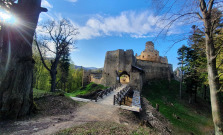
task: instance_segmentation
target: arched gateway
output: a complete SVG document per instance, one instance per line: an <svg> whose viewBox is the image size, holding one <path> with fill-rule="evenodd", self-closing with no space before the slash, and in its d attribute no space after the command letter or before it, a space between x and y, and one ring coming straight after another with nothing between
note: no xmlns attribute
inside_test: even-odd
<svg viewBox="0 0 223 135"><path fill-rule="evenodd" d="M133 50L127 50L125 51L120 49L118 50L112 51L108 51L105 58L104 67L101 73L94 73L91 71L84 71L83 76L83 86L89 83L89 82L93 82L107 86L111 87L112 86L122 83L128 83L129 86L135 89L140 90L142 89L143 83L144 83L150 80L157 79L170 79L174 76L173 75L172 65L167 63L167 58L165 57L161 57L160 58L158 50L154 50L154 45L151 41L146 43L146 48L142 53L142 55L147 55L148 59L143 58L143 56L138 56L134 56L134 54ZM154 56L150 53L152 53L155 52ZM151 54L151 59L150 57Z"/></svg>
<svg viewBox="0 0 223 135"><path fill-rule="evenodd" d="M119 80L121 84L128 84L130 81L130 75L125 71L123 71L119 76Z"/></svg>

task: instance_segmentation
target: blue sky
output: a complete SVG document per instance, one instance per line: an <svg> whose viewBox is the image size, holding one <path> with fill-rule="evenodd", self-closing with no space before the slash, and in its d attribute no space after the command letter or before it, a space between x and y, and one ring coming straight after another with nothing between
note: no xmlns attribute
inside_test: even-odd
<svg viewBox="0 0 223 135"><path fill-rule="evenodd" d="M101 68L104 64L105 52L118 49L133 49L134 53L140 54L144 50L146 41L153 41L155 44L155 48L160 52L160 56L167 56L169 63L173 65L174 70L177 66L177 50L182 44L186 44L188 42L184 41L176 44L170 49L174 41L177 41L178 37L180 37L190 30L190 26L186 26L182 27L183 23L179 23L171 27L164 41L164 39L160 37L156 38L156 36L162 29L165 25L166 22L160 22L159 19L162 18L162 14L156 16L150 5L151 3L147 0L42 0L42 7L46 7L49 11L46 13L42 13L40 17L40 22L43 22L48 19L55 19L66 18L71 20L74 25L78 28L80 33L77 37L77 43L76 45L77 49L71 53L71 58L73 62L77 65L88 67L96 67Z"/></svg>

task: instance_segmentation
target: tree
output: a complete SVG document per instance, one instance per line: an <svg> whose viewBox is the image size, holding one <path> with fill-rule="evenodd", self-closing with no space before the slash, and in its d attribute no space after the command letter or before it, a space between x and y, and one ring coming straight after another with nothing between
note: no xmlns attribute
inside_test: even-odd
<svg viewBox="0 0 223 135"><path fill-rule="evenodd" d="M186 63L185 62L187 51L188 48L184 45L182 47L178 49L178 53L177 51L179 58L178 56L178 60L181 61L177 64L180 65L181 65L181 73L180 88L180 93L179 91L180 95L180 100L182 97L182 88L183 76L185 68L184 66Z"/></svg>
<svg viewBox="0 0 223 135"><path fill-rule="evenodd" d="M48 35L46 36L41 38L41 40L38 40L36 36L36 42L38 50L40 54L41 59L44 66L49 72L51 77L51 92L54 92L56 87L56 81L57 67L59 63L60 58L65 54L66 54L68 49L70 46L74 46L75 42L75 37L78 33L77 29L73 26L69 20L64 19L57 21L49 21L45 23L41 26L43 30L40 32L45 33L42 35ZM50 67L47 66L44 60L44 58L41 51L40 46L45 48L48 51L52 53L51 58L51 63Z"/></svg>
<svg viewBox="0 0 223 135"><path fill-rule="evenodd" d="M222 135L223 133L223 113L222 98L220 86L219 82L219 78L216 65L216 59L220 51L217 52L214 43L214 34L216 30L216 24L220 17L222 17L215 13L214 7L217 7L222 4L222 1L218 0L187 0L183 2L179 0L179 1L176 0L172 2L172 1L167 0L167 1L156 0L155 3L159 3L157 5L162 9L167 9L165 10L160 10L160 12L165 12L167 16L169 14L170 14L172 10L175 14L169 17L170 21L164 28L168 28L173 25L176 21L184 18L193 21L195 21L195 19L200 19L203 23L205 39L205 46L207 62L208 80L210 88L211 101L212 111L212 115L215 128L215 134L218 135ZM175 7L174 11L173 9L174 5Z"/></svg>
<svg viewBox="0 0 223 135"><path fill-rule="evenodd" d="M69 71L70 63L69 54L70 56L69 52L69 48L67 46L67 50L63 55L59 63L60 70L61 74L58 82L62 83L61 84L61 90L62 88L65 92L66 88L66 82L68 81Z"/></svg>
<svg viewBox="0 0 223 135"><path fill-rule="evenodd" d="M67 81L67 92L72 92L76 90L82 86L82 81L83 69L75 69L75 65L71 63L69 69L69 73Z"/></svg>
<svg viewBox="0 0 223 135"><path fill-rule="evenodd" d="M0 7L6 11L15 14L19 19L17 25L12 25L4 23L1 23L0 35L0 53L1 51L0 58L0 66L1 64L0 71L1 78L0 87L0 119L15 119L22 116L27 115L31 110L33 104L32 91L32 75L34 62L32 58L32 47L33 37L36 27L40 13L48 10L40 7L41 3L41 0L20 0L16 3L14 3L14 0L1 0Z"/></svg>

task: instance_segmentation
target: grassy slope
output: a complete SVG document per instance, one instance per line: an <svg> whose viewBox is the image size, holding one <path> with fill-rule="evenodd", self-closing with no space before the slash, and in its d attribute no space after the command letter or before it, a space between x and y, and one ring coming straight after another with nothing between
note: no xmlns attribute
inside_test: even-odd
<svg viewBox="0 0 223 135"><path fill-rule="evenodd" d="M69 93L64 94L67 96L76 97L78 95L83 95L88 94L94 91L101 89L102 90L106 88L107 87L103 87L105 86L98 84L100 85L93 83L88 84L86 87L83 87L79 89L74 91L75 92Z"/></svg>
<svg viewBox="0 0 223 135"><path fill-rule="evenodd" d="M43 97L53 95L51 96L64 95L64 93L62 92L57 91L59 92L51 92L43 90L41 90L33 88L33 98L36 99Z"/></svg>
<svg viewBox="0 0 223 135"><path fill-rule="evenodd" d="M197 103L191 105L186 102L186 100L179 100L177 96L179 92L179 83L176 81L171 81L169 87L168 86L168 81L161 81L157 82L152 82L148 85L143 88L143 93L142 91L143 96L147 98L153 105L154 107L157 102L160 106L160 112L171 122L174 127L175 131L178 134L186 133L203 134L211 134L207 132L212 131L214 127L212 122L211 115L208 109L208 103L205 102L200 99ZM176 117L177 116L181 119L177 119Z"/></svg>

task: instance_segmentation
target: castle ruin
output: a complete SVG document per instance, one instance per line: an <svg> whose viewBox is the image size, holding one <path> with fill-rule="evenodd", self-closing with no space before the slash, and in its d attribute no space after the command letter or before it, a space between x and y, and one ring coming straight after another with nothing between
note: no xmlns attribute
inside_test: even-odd
<svg viewBox="0 0 223 135"><path fill-rule="evenodd" d="M141 55L137 56L137 53L135 56L133 50L127 50L125 51L121 49L113 51L108 51L105 58L104 67L101 73L95 73L89 70L83 72L83 76L82 85L84 86L92 82L110 87L116 85L120 83L124 84L128 84L131 87L138 90L141 90L144 83L151 80L158 79L167 79L169 80L173 78L173 72L172 65L168 63L167 57L163 57L159 56L159 52L158 51L154 49L154 45L153 42L149 41L150 42L146 42L146 47L144 51L142 51Z"/></svg>

